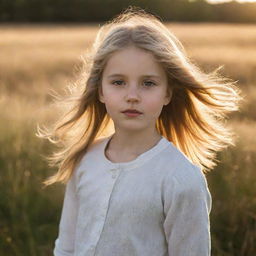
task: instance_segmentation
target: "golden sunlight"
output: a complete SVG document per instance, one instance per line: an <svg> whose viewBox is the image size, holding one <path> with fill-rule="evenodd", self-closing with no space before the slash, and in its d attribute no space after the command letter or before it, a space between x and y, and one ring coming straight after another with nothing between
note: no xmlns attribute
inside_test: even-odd
<svg viewBox="0 0 256 256"><path fill-rule="evenodd" d="M230 2L233 0L207 0L207 2L215 4L219 3ZM256 3L256 0L235 0L236 2L243 3Z"/></svg>

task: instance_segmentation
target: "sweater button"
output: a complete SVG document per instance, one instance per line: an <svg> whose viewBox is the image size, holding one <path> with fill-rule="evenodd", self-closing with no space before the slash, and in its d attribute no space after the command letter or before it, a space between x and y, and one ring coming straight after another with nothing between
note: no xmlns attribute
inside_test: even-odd
<svg viewBox="0 0 256 256"><path fill-rule="evenodd" d="M115 174L116 173L112 174L112 178L114 179L118 176Z"/></svg>

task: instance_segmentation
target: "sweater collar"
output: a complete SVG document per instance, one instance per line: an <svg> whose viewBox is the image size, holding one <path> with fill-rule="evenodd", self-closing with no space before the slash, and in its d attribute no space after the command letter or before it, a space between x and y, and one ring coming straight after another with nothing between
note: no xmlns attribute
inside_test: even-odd
<svg viewBox="0 0 256 256"><path fill-rule="evenodd" d="M146 162L159 153L168 146L170 145L170 143L165 137L161 136L161 138L155 146L141 154L138 157L131 161L127 162L122 162L116 163L111 161L106 157L105 153L105 149L107 145L111 139L114 134L104 138L101 145L100 149L100 153L102 158L105 163L109 168L118 169L123 169L127 170L129 169L133 169L140 166Z"/></svg>

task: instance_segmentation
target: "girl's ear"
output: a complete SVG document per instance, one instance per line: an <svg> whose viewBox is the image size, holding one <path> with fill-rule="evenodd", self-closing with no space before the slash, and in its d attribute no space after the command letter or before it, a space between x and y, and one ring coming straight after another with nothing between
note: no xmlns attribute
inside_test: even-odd
<svg viewBox="0 0 256 256"><path fill-rule="evenodd" d="M173 94L173 90L169 88L168 87L167 93L165 98L165 102L164 105L168 105L170 102Z"/></svg>
<svg viewBox="0 0 256 256"><path fill-rule="evenodd" d="M104 100L104 99L102 91L102 87L100 86L99 85L98 92L99 99L101 103L105 103Z"/></svg>

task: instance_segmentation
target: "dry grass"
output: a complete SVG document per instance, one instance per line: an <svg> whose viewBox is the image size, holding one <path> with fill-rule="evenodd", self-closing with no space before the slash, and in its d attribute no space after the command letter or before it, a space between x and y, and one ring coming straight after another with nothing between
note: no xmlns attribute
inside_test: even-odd
<svg viewBox="0 0 256 256"><path fill-rule="evenodd" d="M13 103L7 108L10 116L19 109L27 108L26 116L34 113L38 114L35 110L36 106L42 109L49 100L47 93L52 88L61 90L76 77L77 68L80 64L80 56L85 53L87 49L91 44L97 32L98 27L96 25L84 26L66 26L4 26L0 27L1 38L0 41L1 50L0 55L0 89L1 95L0 102L12 101ZM211 71L221 65L224 65L223 74L235 80L238 80L244 94L247 99L243 106L244 112L244 116L241 112L240 118L249 115L253 116L252 109L252 103L256 98L256 91L254 87L256 79L256 25L212 24L183 24L173 23L167 25L183 43L188 54L206 72ZM31 111L29 111L29 105L31 105Z"/></svg>

